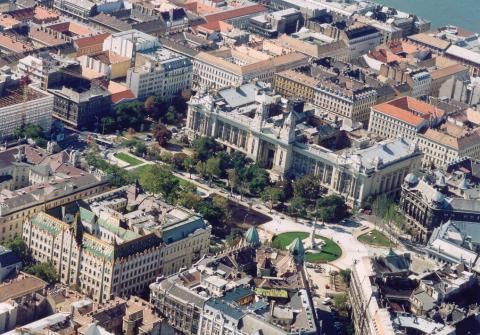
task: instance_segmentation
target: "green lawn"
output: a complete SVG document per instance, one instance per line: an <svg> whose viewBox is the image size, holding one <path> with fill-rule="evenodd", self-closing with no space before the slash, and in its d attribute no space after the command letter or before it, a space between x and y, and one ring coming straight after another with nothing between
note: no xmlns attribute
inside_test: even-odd
<svg viewBox="0 0 480 335"><path fill-rule="evenodd" d="M358 241L362 242L362 243L371 245L376 246L385 247L389 247L394 246L392 242L386 235L381 232L377 230L373 230L369 232L364 234L363 234L358 237Z"/></svg>
<svg viewBox="0 0 480 335"><path fill-rule="evenodd" d="M131 166L135 166L143 163L144 162L130 155L123 152L119 152L114 154L115 157L131 165Z"/></svg>
<svg viewBox="0 0 480 335"><path fill-rule="evenodd" d="M332 261L337 259L341 256L342 252L340 247L333 241L320 235L316 235L317 238L321 239L326 243L323 247L321 252L317 253L306 252L305 258L306 262L319 263ZM285 249L292 243L295 238L299 238L304 240L310 236L310 234L306 232L286 232L288 233L283 233L276 236L272 243L273 248L281 249Z"/></svg>

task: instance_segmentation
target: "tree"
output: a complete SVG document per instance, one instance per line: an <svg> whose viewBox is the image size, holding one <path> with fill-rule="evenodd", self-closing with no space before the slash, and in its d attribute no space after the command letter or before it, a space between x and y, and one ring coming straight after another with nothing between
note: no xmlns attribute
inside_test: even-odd
<svg viewBox="0 0 480 335"><path fill-rule="evenodd" d="M344 200L341 196L335 195L330 195L317 200L316 205L317 212L323 221L331 221L338 222L346 216L347 212L347 207Z"/></svg>
<svg viewBox="0 0 480 335"><path fill-rule="evenodd" d="M16 236L12 239L7 240L4 244L5 248L10 249L22 262L23 266L26 266L32 263L32 258L27 246L25 242L21 237Z"/></svg>
<svg viewBox="0 0 480 335"><path fill-rule="evenodd" d="M344 283L348 286L349 286L351 278L351 269L347 269L349 268L342 270L341 269L339 273Z"/></svg>
<svg viewBox="0 0 480 335"><path fill-rule="evenodd" d="M177 117L177 112L174 106L169 106L165 115L165 120L167 124L175 124Z"/></svg>
<svg viewBox="0 0 480 335"><path fill-rule="evenodd" d="M230 188L230 192L232 196L234 191L234 190L238 188L240 183L240 180L236 169L232 168L232 169L227 170L228 183Z"/></svg>
<svg viewBox="0 0 480 335"><path fill-rule="evenodd" d="M334 304L335 308L339 311L340 314L346 314L347 312L348 304L347 306L348 301L347 296L345 293L341 293L334 296Z"/></svg>
<svg viewBox="0 0 480 335"><path fill-rule="evenodd" d="M308 202L313 202L320 197L321 193L321 189L320 184L317 177L310 175L306 175L294 181L293 186L293 192L295 197L300 197L304 199Z"/></svg>
<svg viewBox="0 0 480 335"><path fill-rule="evenodd" d="M192 144L193 149L194 153L194 158L197 160L204 161L209 160L207 159L211 157L219 150L219 146L215 141L215 140L209 137L201 137L199 138L194 140Z"/></svg>
<svg viewBox="0 0 480 335"><path fill-rule="evenodd" d="M264 202L268 202L270 210L272 210L275 204L281 200L282 198L282 190L276 187L268 187L261 193L261 197Z"/></svg>
<svg viewBox="0 0 480 335"><path fill-rule="evenodd" d="M176 196L177 194L179 181L172 173L170 169L165 166L161 165L147 165L144 169L140 175L140 179L139 181L142 188L149 192L156 194L161 194L167 202L172 203L176 200Z"/></svg>
<svg viewBox="0 0 480 335"><path fill-rule="evenodd" d="M154 110L156 106L155 102L155 98L154 96L150 96L145 100L144 105L144 107L146 111L149 115L152 115Z"/></svg>
<svg viewBox="0 0 480 335"><path fill-rule="evenodd" d="M246 157L246 155L238 151L234 151L230 156L230 163L231 167L238 171L240 171L244 168L250 165L251 165L252 161L251 159Z"/></svg>
<svg viewBox="0 0 480 335"><path fill-rule="evenodd" d="M218 177L219 176L221 172L220 165L220 159L216 157L211 157L206 161L205 166L205 174L209 179L210 186L212 182L214 177Z"/></svg>
<svg viewBox="0 0 480 335"><path fill-rule="evenodd" d="M206 163L202 161L198 161L195 167L196 173L203 177L206 175L205 169Z"/></svg>
<svg viewBox="0 0 480 335"><path fill-rule="evenodd" d="M44 262L40 263L38 263L26 268L26 272L35 276L45 281L50 284L56 283L58 280L58 276L55 268L52 264Z"/></svg>
<svg viewBox="0 0 480 335"><path fill-rule="evenodd" d="M137 131L139 131L143 122L144 122L146 112L145 110L144 103L137 101L121 103L115 106L113 112L113 117L116 122L116 129L122 129L131 128Z"/></svg>
<svg viewBox="0 0 480 335"><path fill-rule="evenodd" d="M160 146L165 147L168 143L168 141L172 138L172 134L170 130L164 125L163 124L159 124L155 127L153 135L156 140Z"/></svg>
<svg viewBox="0 0 480 335"><path fill-rule="evenodd" d="M187 156L183 162L183 166L186 172L187 171L189 174L189 179L191 179L191 175L194 170L195 164L195 162L193 158L189 156Z"/></svg>
<svg viewBox="0 0 480 335"><path fill-rule="evenodd" d="M240 175L240 179L248 184L249 192L256 195L260 194L270 183L269 175L267 170L263 168L256 164L255 165L251 165L241 170Z"/></svg>
<svg viewBox="0 0 480 335"><path fill-rule="evenodd" d="M189 191L188 192L184 192L180 193L177 200L177 204L184 207L188 209L196 209L202 201L203 199L198 195L193 192Z"/></svg>
<svg viewBox="0 0 480 335"><path fill-rule="evenodd" d="M288 208L289 215L290 214L296 218L301 217L299 216L304 216L306 212L306 205L305 201L302 197L298 197L296 196L291 199Z"/></svg>
<svg viewBox="0 0 480 335"><path fill-rule="evenodd" d="M377 197L373 202L372 207L372 211L374 215L382 219L386 217L388 211L391 204L391 201L384 195Z"/></svg>
<svg viewBox="0 0 480 335"><path fill-rule="evenodd" d="M275 182L274 186L282 190L282 198L281 200L282 202L287 201L293 197L293 188L292 183L290 180L286 179L283 180Z"/></svg>
<svg viewBox="0 0 480 335"><path fill-rule="evenodd" d="M185 165L184 163L188 156L187 154L181 152L179 153L175 153L172 158L172 162L175 169L179 170L183 170Z"/></svg>
<svg viewBox="0 0 480 335"><path fill-rule="evenodd" d="M222 215L222 220L223 222L227 222L231 217L232 213L230 209L229 202L229 200L222 196L213 195L212 197L212 201L214 206L221 211Z"/></svg>
<svg viewBox="0 0 480 335"><path fill-rule="evenodd" d="M222 209L216 206L215 205L212 200L205 200L201 202L200 203L195 210L199 213L208 221L213 225L219 225L223 222L225 215L222 211Z"/></svg>

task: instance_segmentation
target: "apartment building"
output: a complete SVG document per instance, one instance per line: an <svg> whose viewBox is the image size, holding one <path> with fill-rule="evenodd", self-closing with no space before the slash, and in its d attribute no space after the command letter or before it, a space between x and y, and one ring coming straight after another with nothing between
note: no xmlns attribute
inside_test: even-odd
<svg viewBox="0 0 480 335"><path fill-rule="evenodd" d="M443 120L446 112L434 106L411 97L401 97L391 101L377 105L371 107L370 121L368 127L369 131L384 138L393 138L401 136L413 141L417 140L417 134L429 128L439 125Z"/></svg>
<svg viewBox="0 0 480 335"><path fill-rule="evenodd" d="M136 58L136 66L131 68L127 72L127 77L126 81L127 85L132 91L136 97L141 99L153 95L159 96L166 100L171 99L181 91L190 89L192 86L192 76L193 66L191 60L186 57L180 55L166 49L159 49L148 53L137 53Z"/></svg>
<svg viewBox="0 0 480 335"><path fill-rule="evenodd" d="M377 101L377 94L376 90L360 82L348 78L344 78L339 82L325 80L320 82L315 91L313 104L317 106L322 110L334 114L340 118L349 120L352 123L360 122L365 125L368 124L370 113L370 107Z"/></svg>
<svg viewBox="0 0 480 335"><path fill-rule="evenodd" d="M290 69L295 69L304 66L308 64L308 56L296 52L275 56L271 56L265 53L246 47L237 47L230 49L224 49L208 52L201 52L196 55L193 62L193 83L198 87L213 88L217 89L234 85L240 85L251 80L256 79L268 82L272 82L275 73Z"/></svg>
<svg viewBox="0 0 480 335"><path fill-rule="evenodd" d="M430 168L421 173L412 173L406 176L401 192L400 207L405 214L413 239L425 243L429 238L433 230L449 220L480 222L479 191L474 185L480 181L477 170L479 162L468 158L464 158L452 162L441 168Z"/></svg>
<svg viewBox="0 0 480 335"><path fill-rule="evenodd" d="M392 139L371 145L369 139L360 134L351 136L352 146L341 149L330 147L318 139L319 127L309 117L313 112L304 110L304 102L290 99L286 106L282 105L280 96L274 94L271 89L261 82L256 82L207 93L198 93L190 99L187 120L187 129L190 137L203 136L213 137L230 150L239 151L270 169L272 174L281 177L288 173L298 176L306 174L318 175L321 183L329 192L343 195L350 205L362 204L367 197L380 194L398 195L403 177L411 170L415 170L420 167L421 154L418 148L412 141L401 138ZM338 131L336 136L349 135Z"/></svg>
<svg viewBox="0 0 480 335"><path fill-rule="evenodd" d="M278 93L286 97L302 97L306 102L311 103L320 109L320 111L330 113L341 119L347 119L352 123L361 122L367 125L370 112L370 108L377 100L377 94L376 90L360 82L348 77L332 75L328 78L318 78L299 72L289 70L275 74L274 86Z"/></svg>
<svg viewBox="0 0 480 335"><path fill-rule="evenodd" d="M418 134L418 143L424 154L424 165L429 166L429 165L440 166L447 164L464 157L470 157L476 159L480 159L480 128L473 129L461 126L448 121L440 127L435 129L427 129L424 133Z"/></svg>
<svg viewBox="0 0 480 335"><path fill-rule="evenodd" d="M104 39L103 44L103 51L111 51L117 54L131 59L135 59L136 52L156 49L160 47L159 39L156 37L137 30L132 29L115 33L114 33Z"/></svg>
<svg viewBox="0 0 480 335"><path fill-rule="evenodd" d="M348 50L348 60L352 60L366 54L372 50L380 44L382 40L382 35L380 31L376 28L372 26L360 24L356 24L344 30L339 32L339 39L343 41L347 44Z"/></svg>
<svg viewBox="0 0 480 335"><path fill-rule="evenodd" d="M113 79L124 78L127 74L127 72L131 65L131 59L127 57L119 55L111 51L102 51L97 53L88 55L84 55L77 57L77 59L82 67L82 74L86 77L94 78L103 77L109 79Z"/></svg>
<svg viewBox="0 0 480 335"><path fill-rule="evenodd" d="M200 259L208 250L210 234L210 226L200 217L183 209L170 207L140 192L136 184L92 197L82 204L62 207L48 213L41 212L25 220L23 231L23 238L36 261L51 262L56 268L61 282L67 285L77 285L81 291L92 296L95 301L100 302L108 301L114 296L128 296L138 293L142 293L157 276L172 274Z"/></svg>
<svg viewBox="0 0 480 335"><path fill-rule="evenodd" d="M53 7L63 13L83 21L87 21L89 17L94 16L97 12L97 7L96 3L91 1L85 0L53 0Z"/></svg>
<svg viewBox="0 0 480 335"><path fill-rule="evenodd" d="M47 90L54 96L53 113L53 117L77 129L92 129L99 121L102 117L110 112L112 102L111 99L111 94L102 84L81 78L73 77L68 80L60 82Z"/></svg>
<svg viewBox="0 0 480 335"><path fill-rule="evenodd" d="M0 240L4 241L15 236L22 236L22 225L25 219L45 210L73 202L88 196L102 192L107 186L107 179L96 173L89 173L78 168L79 158L78 152L73 151L69 153L64 152L50 154L44 150L25 145L6 149L0 152L0 173L2 177L0 183Z"/></svg>
<svg viewBox="0 0 480 335"><path fill-rule="evenodd" d="M301 72L296 71L292 70L288 70L275 74L274 81L273 85L277 93L285 97L290 98L294 98L299 97L303 98L306 103L314 103L315 99L317 95L316 91L316 87L320 84L321 80L307 75Z"/></svg>
<svg viewBox="0 0 480 335"><path fill-rule="evenodd" d="M30 123L40 126L44 131L49 132L51 127L53 103L53 96L33 85L22 87L19 82L8 74L3 76L0 82L0 139L4 139L13 135L18 128L25 124Z"/></svg>

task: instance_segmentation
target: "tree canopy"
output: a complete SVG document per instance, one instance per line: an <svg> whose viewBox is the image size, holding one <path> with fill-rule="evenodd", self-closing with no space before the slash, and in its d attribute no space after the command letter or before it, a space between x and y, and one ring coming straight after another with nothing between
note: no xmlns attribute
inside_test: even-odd
<svg viewBox="0 0 480 335"><path fill-rule="evenodd" d="M161 194L167 202L173 203L176 198L178 189L179 181L172 173L168 167L161 165L147 165L143 170L140 176L139 182L143 189L149 192L156 194Z"/></svg>
<svg viewBox="0 0 480 335"><path fill-rule="evenodd" d="M341 196L335 195L331 195L318 199L316 203L316 207L318 215L323 221L337 222L341 220L346 216L347 212L347 207L344 200Z"/></svg>
<svg viewBox="0 0 480 335"><path fill-rule="evenodd" d="M26 272L35 276L45 281L50 284L54 284L58 281L58 277L57 272L55 268L52 264L45 262L41 262L43 263L37 263L27 268L26 267Z"/></svg>

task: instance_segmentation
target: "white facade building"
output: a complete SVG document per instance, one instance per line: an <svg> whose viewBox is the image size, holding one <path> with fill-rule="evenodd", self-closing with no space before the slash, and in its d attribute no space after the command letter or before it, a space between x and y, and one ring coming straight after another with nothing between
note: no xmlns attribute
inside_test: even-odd
<svg viewBox="0 0 480 335"><path fill-rule="evenodd" d="M137 30L128 30L116 33L115 33L106 38L103 43L103 51L110 51L114 52L119 55L130 58L135 58L136 52L144 51L149 50L153 50L160 47L160 43L157 37L147 34Z"/></svg>
<svg viewBox="0 0 480 335"><path fill-rule="evenodd" d="M200 93L190 99L187 121L187 128L191 137L200 136L210 136L230 149L242 152L255 161L264 164L274 175L283 176L290 173L298 176L309 174L317 175L321 183L329 192L341 194L350 205L361 205L367 197L380 194L398 195L404 177L411 170L415 170L421 166L421 154L414 142L401 138L391 139L366 148L350 148L338 152L307 141L298 141L304 134L308 139L308 134L301 131L297 126L298 118L303 116L303 103L299 101L289 101L285 112L275 117L275 122L268 122L270 109L276 109L281 96L273 95L270 90L258 82L243 85L239 87L227 88L212 94ZM311 132L317 131L312 127Z"/></svg>
<svg viewBox="0 0 480 335"><path fill-rule="evenodd" d="M126 79L127 85L132 91L137 98L144 98L153 95L161 96L165 100L170 99L183 90L190 89L192 85L192 72L193 66L190 59L165 49L161 49L149 54L143 53L137 53L136 66L128 70Z"/></svg>
<svg viewBox="0 0 480 335"><path fill-rule="evenodd" d="M45 132L49 132L51 128L54 96L32 85L22 88L18 86L13 89L5 90L4 87L1 88L2 92L0 96L0 138L4 138L13 135L17 129L26 124L32 124L40 126ZM25 89L28 93L23 92ZM25 97L28 99L24 102Z"/></svg>

